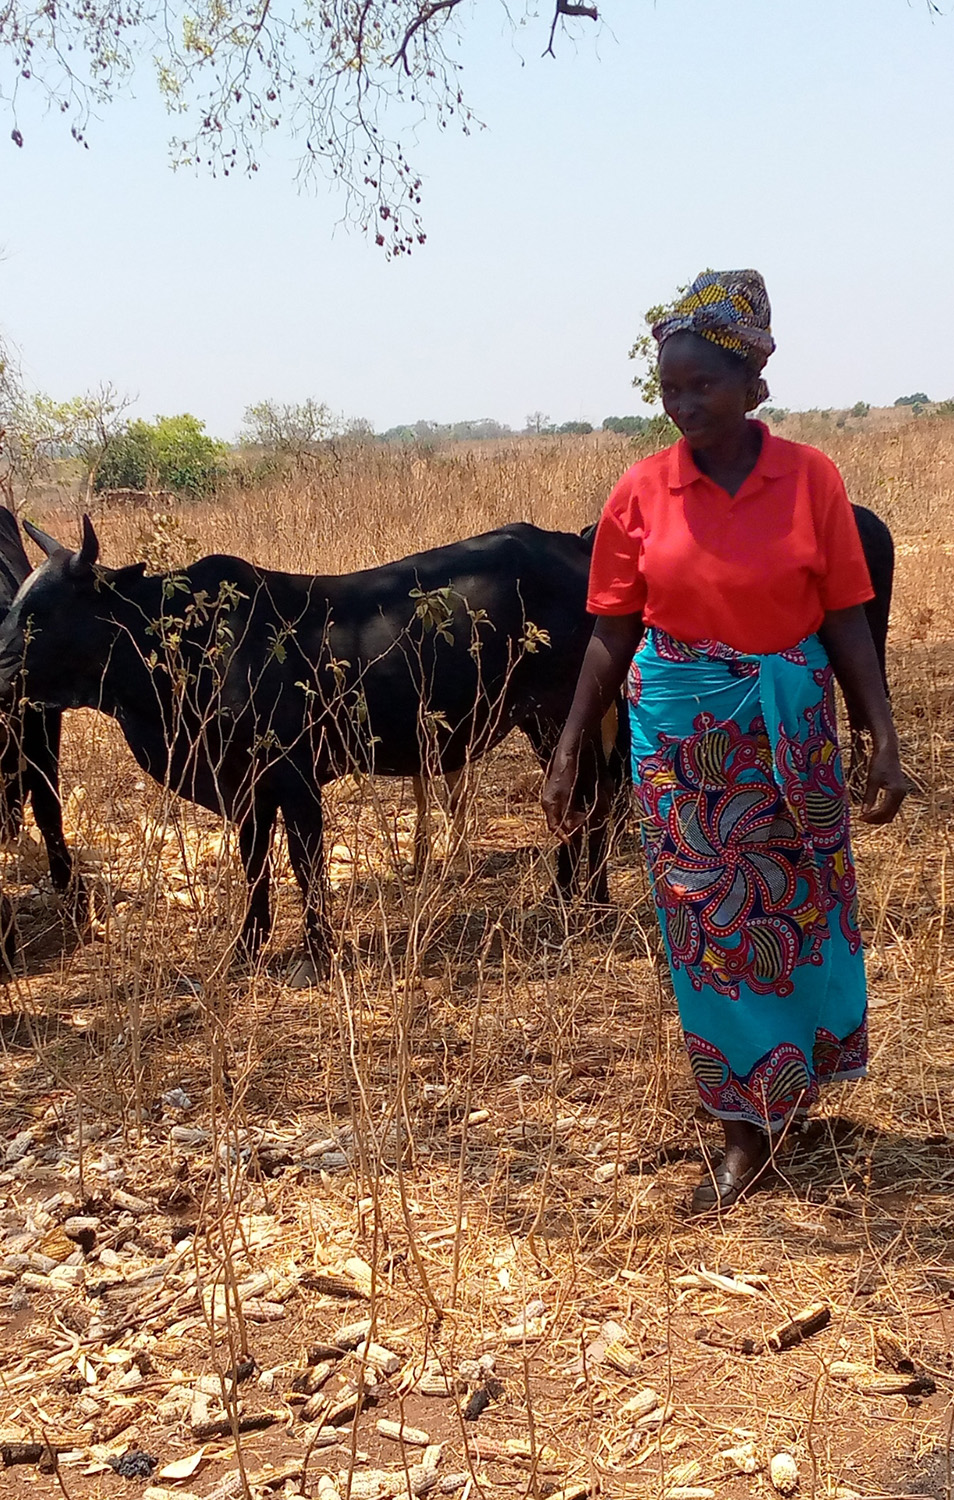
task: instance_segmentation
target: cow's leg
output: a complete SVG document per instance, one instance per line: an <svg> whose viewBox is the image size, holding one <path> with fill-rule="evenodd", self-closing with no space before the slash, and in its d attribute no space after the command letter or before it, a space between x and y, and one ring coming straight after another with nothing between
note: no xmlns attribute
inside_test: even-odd
<svg viewBox="0 0 954 1500"><path fill-rule="evenodd" d="M450 818L452 843L456 843L457 835L461 832L467 816L467 793L466 766L444 774L448 795L448 809Z"/></svg>
<svg viewBox="0 0 954 1500"><path fill-rule="evenodd" d="M428 788L423 775L413 775L412 786L415 804L415 821L411 861L405 868L405 874L412 880L419 879L425 864L429 849L430 837L428 810Z"/></svg>
<svg viewBox="0 0 954 1500"><path fill-rule="evenodd" d="M13 909L9 900L5 894L0 893L0 978L6 978L12 973L17 955L17 936Z"/></svg>
<svg viewBox="0 0 954 1500"><path fill-rule="evenodd" d="M422 775L414 775L412 781L416 813L411 862L405 868L405 875L414 880L420 879L430 848L431 832L429 811L430 797L427 779ZM447 791L447 807L450 823L450 848L455 847L466 812L466 788L465 767L444 774Z"/></svg>
<svg viewBox="0 0 954 1500"><path fill-rule="evenodd" d="M84 920L88 914L88 896L65 839L59 785L59 760L61 733L61 713L28 709L24 721L25 742L29 757L26 769L26 783L29 790L35 820L46 846L52 885L60 893L70 893L74 915L79 920Z"/></svg>
<svg viewBox="0 0 954 1500"><path fill-rule="evenodd" d="M324 861L322 800L320 786L282 802L282 811L286 829L289 857L303 897L305 946L303 957L290 971L286 981L292 988L306 988L328 974L332 933L327 916L327 886Z"/></svg>
<svg viewBox="0 0 954 1500"><path fill-rule="evenodd" d="M249 812L239 823L239 848L248 886L246 912L239 940L240 949L247 958L254 959L271 932L270 889L271 867L270 853L275 816L274 805L257 796Z"/></svg>
<svg viewBox="0 0 954 1500"><path fill-rule="evenodd" d="M582 751L578 776L578 795L590 811L581 834L581 846L585 838L586 848L586 883L583 893L586 900L597 906L609 905L608 864L613 793L609 788L610 772L601 741L592 741ZM612 733L616 728L616 712L614 707L612 713ZM579 885L579 861L577 867L577 882Z"/></svg>
<svg viewBox="0 0 954 1500"><path fill-rule="evenodd" d="M14 842L20 834L25 795L24 778L24 765L21 753L23 734L22 714L3 716L0 720L0 838Z"/></svg>

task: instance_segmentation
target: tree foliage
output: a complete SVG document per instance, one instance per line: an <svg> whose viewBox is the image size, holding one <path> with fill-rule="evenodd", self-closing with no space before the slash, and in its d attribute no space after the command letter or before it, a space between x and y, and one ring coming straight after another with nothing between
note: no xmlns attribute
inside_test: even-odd
<svg viewBox="0 0 954 1500"><path fill-rule="evenodd" d="M634 416L614 416L606 417L602 423L602 430L624 435L633 436L641 435L646 429L649 424L649 419L645 417L632 415Z"/></svg>
<svg viewBox="0 0 954 1500"><path fill-rule="evenodd" d="M55 479L58 460L78 459L82 465L87 497L94 486L97 473L110 447L124 429L124 413L132 399L117 392L110 383L67 401L57 401L40 392L27 392L8 363L5 370L0 359L0 479L6 503L14 507L16 497L26 497L38 487Z"/></svg>
<svg viewBox="0 0 954 1500"><path fill-rule="evenodd" d="M450 423L421 420L408 424L399 424L379 434L381 440L390 443L432 446L447 442L473 442L513 436L512 429L507 425L490 418L468 419Z"/></svg>
<svg viewBox="0 0 954 1500"><path fill-rule="evenodd" d="M246 407L240 441L279 454L296 457L312 451L319 445L340 433L344 424L342 419L336 418L327 405L312 398L298 403L283 403L267 400Z"/></svg>
<svg viewBox="0 0 954 1500"><path fill-rule="evenodd" d="M644 404L655 405L660 401L660 388L658 372L658 349L651 332L652 326L666 314L689 291L689 284L678 286L672 302L651 306L644 315L645 330L638 335L629 351L629 358L638 362L638 371L631 383L639 391Z"/></svg>
<svg viewBox="0 0 954 1500"><path fill-rule="evenodd" d="M94 489L168 490L187 497L211 493L225 472L226 446L206 434L203 423L190 413L167 417L157 417L153 424L140 420L131 422L107 450L95 476Z"/></svg>
<svg viewBox="0 0 954 1500"><path fill-rule="evenodd" d="M224 172L259 170L264 140L276 133L291 138L300 150L300 175L322 167L343 185L350 210L389 253L405 253L424 239L420 217L421 181L403 145L424 118L469 130L474 120L462 92L461 42L475 9L471 0L301 0L133 0L4 0L0 7L0 98L10 107L13 142L24 145L16 107L25 90L37 91L64 116L75 140L85 144L92 108L113 101L151 57L160 91L177 124L172 146L174 161ZM573 18L599 19L596 6L571 0L544 0L541 39L552 53L558 26ZM521 6L499 0L502 14L519 26L541 20L538 6L528 0Z"/></svg>

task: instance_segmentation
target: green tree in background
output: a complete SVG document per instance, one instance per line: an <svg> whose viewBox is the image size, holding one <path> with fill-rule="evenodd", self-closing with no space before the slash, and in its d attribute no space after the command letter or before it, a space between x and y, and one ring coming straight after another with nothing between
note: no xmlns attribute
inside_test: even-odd
<svg viewBox="0 0 954 1500"><path fill-rule="evenodd" d="M97 491L109 489L168 490L184 496L200 496L212 492L225 472L226 446L210 437L204 430L204 423L189 413L176 416L158 417L152 424L141 420L131 422L107 450L95 476L94 487Z"/></svg>
<svg viewBox="0 0 954 1500"><path fill-rule="evenodd" d="M624 416L620 417L612 416L604 419L602 423L602 430L624 435L635 436L641 435L647 428L649 419L641 416Z"/></svg>

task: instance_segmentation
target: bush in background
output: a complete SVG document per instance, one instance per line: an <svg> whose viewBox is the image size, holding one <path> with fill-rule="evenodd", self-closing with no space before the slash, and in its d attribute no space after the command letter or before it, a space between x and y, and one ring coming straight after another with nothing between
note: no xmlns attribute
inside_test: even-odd
<svg viewBox="0 0 954 1500"><path fill-rule="evenodd" d="M116 489L167 490L186 496L196 497L212 493L226 471L227 447L205 433L205 424L189 413L168 417L159 417L152 423L139 420L131 422L106 451L95 477L94 486L97 491Z"/></svg>

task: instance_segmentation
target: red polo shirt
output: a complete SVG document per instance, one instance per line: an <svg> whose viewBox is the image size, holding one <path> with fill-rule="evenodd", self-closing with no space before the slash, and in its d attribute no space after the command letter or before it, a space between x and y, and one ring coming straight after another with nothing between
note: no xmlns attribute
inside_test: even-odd
<svg viewBox="0 0 954 1500"><path fill-rule="evenodd" d="M762 445L756 465L734 497L700 472L685 440L634 465L617 484L604 509L596 535L590 573L588 607L591 614L638 614L685 644L714 639L741 651L764 655L785 650L819 629L826 611L862 604L874 596L854 517L841 476L831 460L815 448L778 438L761 423Z"/></svg>

